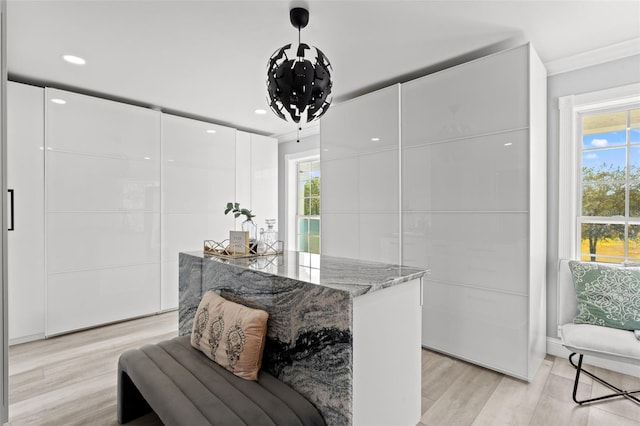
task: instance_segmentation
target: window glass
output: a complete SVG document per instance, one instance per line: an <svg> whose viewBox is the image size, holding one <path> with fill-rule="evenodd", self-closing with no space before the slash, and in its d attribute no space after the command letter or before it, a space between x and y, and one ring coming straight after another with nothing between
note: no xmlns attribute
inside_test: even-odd
<svg viewBox="0 0 640 426"><path fill-rule="evenodd" d="M582 143L583 149L594 148L600 148L608 146L621 145L626 144L627 111L616 112L603 114L595 114L584 117L582 129L583 138Z"/></svg>
<svg viewBox="0 0 640 426"><path fill-rule="evenodd" d="M634 133L636 129L640 132L640 109L626 109L604 113L596 113L583 116L581 123L582 140L581 145L580 200L579 223L581 260L616 263L640 260L640 242L637 237L640 230L640 162L640 135Z"/></svg>
<svg viewBox="0 0 640 426"><path fill-rule="evenodd" d="M307 252L316 253L320 253L320 164L319 160L298 162L298 186L297 203L298 207L297 214L298 229L297 242L297 250Z"/></svg>
<svg viewBox="0 0 640 426"><path fill-rule="evenodd" d="M631 262L640 262L640 225L629 225L629 234L628 239L629 243L628 254L628 260Z"/></svg>
<svg viewBox="0 0 640 426"><path fill-rule="evenodd" d="M583 163L583 182L620 181L625 181L626 165L626 148L622 147L623 148L593 150L583 151L582 159Z"/></svg>
<svg viewBox="0 0 640 426"><path fill-rule="evenodd" d="M621 224L589 223L582 223L582 233L583 237L582 244L582 260L602 262L611 262L618 263L623 261L625 249L624 244L624 239L625 226Z"/></svg>

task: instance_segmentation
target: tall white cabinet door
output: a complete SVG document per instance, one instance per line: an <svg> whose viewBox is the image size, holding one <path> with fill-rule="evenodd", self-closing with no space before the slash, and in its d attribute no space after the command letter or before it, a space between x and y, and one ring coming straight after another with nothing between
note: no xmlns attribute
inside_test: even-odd
<svg viewBox="0 0 640 426"><path fill-rule="evenodd" d="M7 156L7 186L13 193L13 199L9 195L9 203L13 202L13 217L9 216L9 221L13 223L13 230L8 233L8 285L9 341L13 344L43 337L45 332L44 241L44 88L9 82L7 86Z"/></svg>
<svg viewBox="0 0 640 426"><path fill-rule="evenodd" d="M546 164L544 123L539 118L545 116L545 103L533 99L543 99L546 92L545 79L536 78L545 71L530 45L524 45L409 82L402 87L402 202L403 263L432 269L425 282L422 336L423 345L526 380L532 379L545 354L544 315L540 305L544 291L546 218L545 191Z"/></svg>
<svg viewBox="0 0 640 426"><path fill-rule="evenodd" d="M278 219L278 152L277 139L245 132L237 131L236 136L236 188L235 201L239 203L241 207L250 209L256 216L253 220L259 228L266 228L265 219ZM240 230L240 224L244 219L243 215L237 220L236 228Z"/></svg>
<svg viewBox="0 0 640 426"><path fill-rule="evenodd" d="M254 220L259 228L266 228L265 219L278 219L278 154L277 139L254 134L251 134L251 208L256 216Z"/></svg>
<svg viewBox="0 0 640 426"><path fill-rule="evenodd" d="M46 277L47 295L46 334L51 335L72 330L157 312L160 305L160 112L55 89L45 89L46 129L45 209L46 213Z"/></svg>
<svg viewBox="0 0 640 426"><path fill-rule="evenodd" d="M332 107L321 121L321 175L322 253L328 255L393 263L399 263L399 101L400 86L396 85L357 98Z"/></svg>
<svg viewBox="0 0 640 426"><path fill-rule="evenodd" d="M247 208L251 209L252 200L251 199L252 169L251 134L246 132L236 131L236 159L235 202L239 203L242 208ZM238 228L239 230L239 221Z"/></svg>
<svg viewBox="0 0 640 426"><path fill-rule="evenodd" d="M228 238L228 231L235 227L233 215L224 215L224 210L227 202L233 202L235 197L235 129L171 115L162 114L162 267L161 309L166 310L178 307L178 252L183 251L195 251L202 250L205 238L220 241Z"/></svg>
<svg viewBox="0 0 640 426"><path fill-rule="evenodd" d="M528 49L516 48L473 61L420 78L403 85L402 131L403 146L413 146L425 143L451 140L528 127L529 66L528 61Z"/></svg>

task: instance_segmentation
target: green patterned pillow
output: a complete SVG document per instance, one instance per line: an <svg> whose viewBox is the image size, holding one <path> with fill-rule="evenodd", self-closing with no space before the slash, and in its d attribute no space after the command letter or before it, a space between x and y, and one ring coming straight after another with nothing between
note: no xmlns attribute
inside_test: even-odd
<svg viewBox="0 0 640 426"><path fill-rule="evenodd" d="M572 275L578 302L578 311L573 323L580 324L591 324L627 330L640 330L640 269L611 266L588 262L570 261L569 265Z"/></svg>

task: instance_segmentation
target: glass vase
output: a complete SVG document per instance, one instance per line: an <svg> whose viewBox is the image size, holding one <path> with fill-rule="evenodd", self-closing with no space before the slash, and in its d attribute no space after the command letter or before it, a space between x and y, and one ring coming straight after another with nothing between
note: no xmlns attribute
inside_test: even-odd
<svg viewBox="0 0 640 426"><path fill-rule="evenodd" d="M241 226L243 231L249 232L249 250L251 254L256 254L257 238L257 226L250 218L242 222Z"/></svg>

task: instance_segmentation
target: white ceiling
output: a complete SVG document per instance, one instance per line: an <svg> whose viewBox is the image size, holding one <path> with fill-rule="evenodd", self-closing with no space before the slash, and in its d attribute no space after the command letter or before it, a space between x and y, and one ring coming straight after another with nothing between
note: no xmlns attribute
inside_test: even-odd
<svg viewBox="0 0 640 426"><path fill-rule="evenodd" d="M12 79L70 89L132 102L265 134L278 135L290 132L296 128L269 113L260 117L253 112L257 108L267 109L265 82L267 60L276 49L297 39L297 32L289 22L288 10L293 6L306 5L310 11L310 24L302 32L302 40L321 49L332 62L334 103L397 81L403 80L530 40L545 64L640 37L640 1L452 1L339 1L321 0L302 2L283 1L87 0L64 1L58 0L9 0L7 7L8 71ZM74 66L61 60L62 54L73 54L87 59L85 66Z"/></svg>

